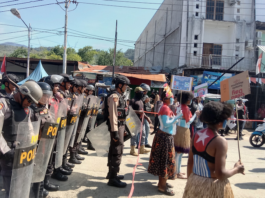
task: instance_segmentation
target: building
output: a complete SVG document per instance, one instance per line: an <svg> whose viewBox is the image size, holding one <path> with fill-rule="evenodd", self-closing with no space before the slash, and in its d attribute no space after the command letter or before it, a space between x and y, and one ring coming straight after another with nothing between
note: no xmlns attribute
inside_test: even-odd
<svg viewBox="0 0 265 198"><path fill-rule="evenodd" d="M245 58L233 69L237 71L246 71L244 70L254 71L256 62L255 53L255 44L256 37L255 22L254 1L250 0L184 0L180 1L170 0L165 0L160 7L141 34L135 44L135 57L134 66L141 66L147 68L160 66L165 71L178 74L182 73L183 69L192 68L215 69L222 70L227 69L242 57Z"/></svg>
<svg viewBox="0 0 265 198"><path fill-rule="evenodd" d="M265 22L256 21L256 45L259 46L265 46ZM265 55L264 53L262 59L262 63L261 67L264 72L265 68ZM258 52L257 57L263 52L260 49L256 52Z"/></svg>

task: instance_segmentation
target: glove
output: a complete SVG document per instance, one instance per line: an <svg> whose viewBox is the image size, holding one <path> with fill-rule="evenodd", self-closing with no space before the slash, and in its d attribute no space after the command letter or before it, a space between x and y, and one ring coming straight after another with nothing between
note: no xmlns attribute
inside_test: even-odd
<svg viewBox="0 0 265 198"><path fill-rule="evenodd" d="M115 142L119 140L119 136L118 131L114 131L113 134L114 134L113 138Z"/></svg>

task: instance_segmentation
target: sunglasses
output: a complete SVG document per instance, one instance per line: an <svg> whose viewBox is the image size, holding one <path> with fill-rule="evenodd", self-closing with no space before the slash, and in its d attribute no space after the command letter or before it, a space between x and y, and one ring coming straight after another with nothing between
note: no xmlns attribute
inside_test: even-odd
<svg viewBox="0 0 265 198"><path fill-rule="evenodd" d="M28 96L24 97L27 99L28 103L32 103L34 101Z"/></svg>

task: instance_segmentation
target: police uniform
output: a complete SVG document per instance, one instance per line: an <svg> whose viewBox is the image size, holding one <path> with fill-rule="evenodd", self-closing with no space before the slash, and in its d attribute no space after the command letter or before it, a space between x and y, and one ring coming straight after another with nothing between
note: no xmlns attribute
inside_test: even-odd
<svg viewBox="0 0 265 198"><path fill-rule="evenodd" d="M109 97L108 96L106 101L107 105L105 105L106 111L108 118L107 123L109 128L111 139L109 151L108 156L109 178L115 178L120 169L120 165L123 152L123 148L125 127L126 116L128 115L128 108L124 99L117 91L113 91L111 95ZM117 141L115 138L115 133L113 132L118 132L119 138Z"/></svg>
<svg viewBox="0 0 265 198"><path fill-rule="evenodd" d="M31 108L29 107L24 109L24 108L11 97L12 98L1 98L0 101L0 109L4 115L4 119L5 119L3 127L3 136L7 143L7 144L11 149L15 149L16 145L17 135L16 127L17 129L17 123L22 122L28 122L30 118L32 122L36 119ZM12 172L13 165L13 160L7 161L5 157L0 159L1 171L1 176L3 176L4 187L6 192L6 195L8 198L9 194L10 187Z"/></svg>

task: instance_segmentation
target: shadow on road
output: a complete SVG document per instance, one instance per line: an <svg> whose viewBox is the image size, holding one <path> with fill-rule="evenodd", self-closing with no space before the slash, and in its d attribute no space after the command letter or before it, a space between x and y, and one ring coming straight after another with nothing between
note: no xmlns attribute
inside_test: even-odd
<svg viewBox="0 0 265 198"><path fill-rule="evenodd" d="M249 170L249 172L260 173L264 173L265 172L265 168L255 168L251 170Z"/></svg>
<svg viewBox="0 0 265 198"><path fill-rule="evenodd" d="M248 146L244 146L242 147L254 150L265 150L265 147L256 147Z"/></svg>
<svg viewBox="0 0 265 198"><path fill-rule="evenodd" d="M256 158L260 160L265 160L265 158Z"/></svg>
<svg viewBox="0 0 265 198"><path fill-rule="evenodd" d="M250 189L254 190L261 189L265 189L265 187L264 183L250 182L248 183L244 183L236 184L234 185L242 189Z"/></svg>

